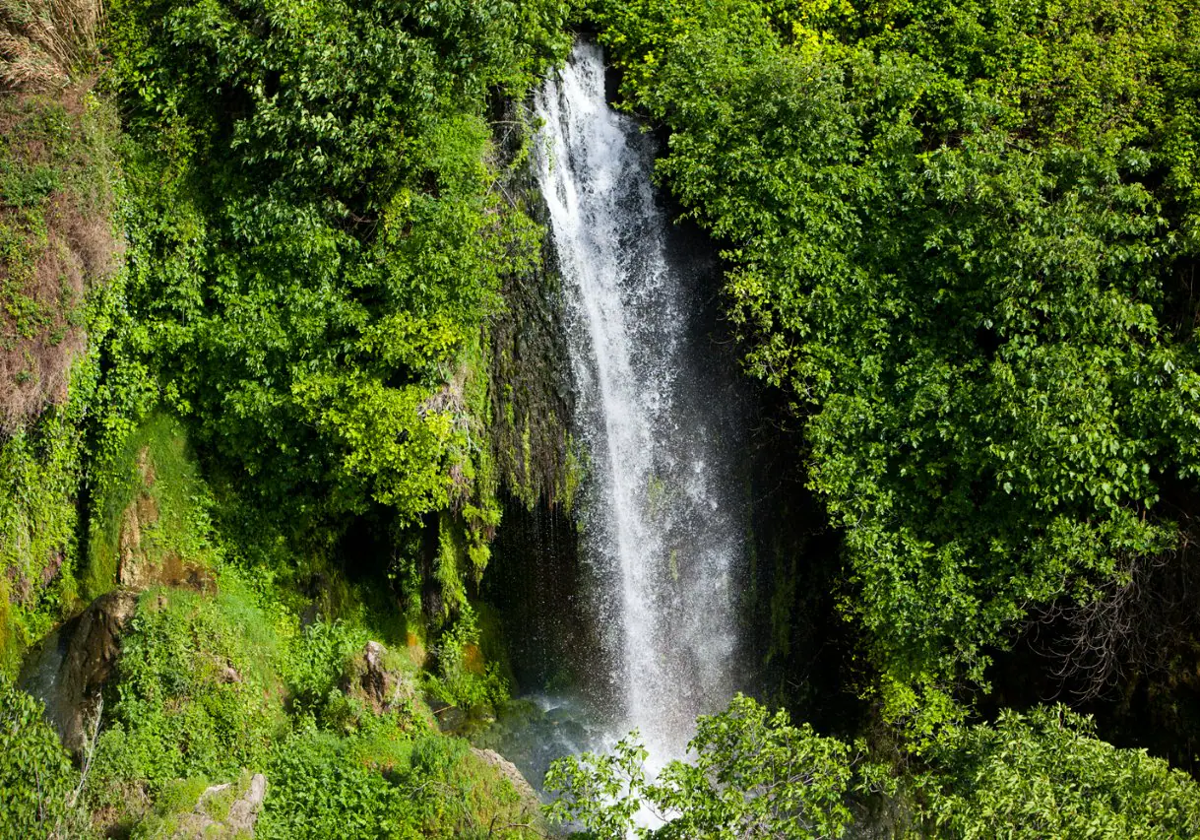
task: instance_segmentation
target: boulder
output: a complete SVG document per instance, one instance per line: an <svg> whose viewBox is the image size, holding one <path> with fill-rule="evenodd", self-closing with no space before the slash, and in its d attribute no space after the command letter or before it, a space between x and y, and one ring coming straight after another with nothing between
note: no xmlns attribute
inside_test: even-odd
<svg viewBox="0 0 1200 840"><path fill-rule="evenodd" d="M509 781L522 799L533 804L535 810L539 799L532 786L517 767L494 750L472 747L471 752L479 759L496 769L500 775Z"/></svg>

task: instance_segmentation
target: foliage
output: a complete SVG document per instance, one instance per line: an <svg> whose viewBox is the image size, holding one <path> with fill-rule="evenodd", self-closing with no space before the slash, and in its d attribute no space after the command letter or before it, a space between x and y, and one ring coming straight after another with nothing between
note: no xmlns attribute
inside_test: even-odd
<svg viewBox="0 0 1200 840"><path fill-rule="evenodd" d="M509 696L510 687L501 674L499 662L486 662L481 647L481 632L473 607L466 605L452 626L444 630L434 651L437 661L437 675L428 675L426 680L429 691L440 700L468 711L489 712L502 706Z"/></svg>
<svg viewBox="0 0 1200 840"><path fill-rule="evenodd" d="M155 800L153 812L137 824L131 835L135 840L159 840L181 835L181 823L195 811L203 793L210 787L209 781L201 776L173 781L166 786ZM249 774L243 773L241 778L225 790L204 800L205 811L217 822L226 815L233 798L244 794L249 785ZM225 815L214 814L211 810L222 805L227 809Z"/></svg>
<svg viewBox="0 0 1200 840"><path fill-rule="evenodd" d="M0 675L0 832L9 837L55 835L66 817L78 776L57 736L44 719L41 703L13 686L6 676Z"/></svg>
<svg viewBox="0 0 1200 840"><path fill-rule="evenodd" d="M278 579L269 568L241 567L231 561L243 547L230 545L208 517L212 502L174 420L159 414L130 438L114 468L115 510L128 503L129 483L142 489L147 465L157 470L152 490L162 484L164 539L195 543L207 553L211 575L201 592L158 587L143 593L129 628L124 632L115 677L106 688L105 716L87 791L87 807L141 836L160 836L194 808L197 794L209 783L261 771L268 775L270 792L261 823L266 836L447 837L485 835L480 826L525 822L523 801L496 771L463 754L465 745L429 731L431 715L416 695L381 714L355 693L361 674L352 668L375 629L376 612L354 605L354 589L347 590L342 620L314 620L302 628ZM394 676L413 668L402 653L388 653L382 664ZM166 516L173 504L183 516Z"/></svg>
<svg viewBox="0 0 1200 840"><path fill-rule="evenodd" d="M315 707L324 702L336 688L346 662L354 654L362 649L367 640L366 632L340 622L315 622L305 628L290 649L284 672L289 689L295 701L303 708Z"/></svg>
<svg viewBox="0 0 1200 840"><path fill-rule="evenodd" d="M0 670L14 674L21 651L77 607L74 561L77 557L78 498L86 473L85 429L94 408L100 365L96 353L83 353L83 329L102 336L105 289L96 286L110 258L109 210L115 177L113 154L116 127L112 109L80 89L61 96L9 96L0 101L0 122L6 129L0 148L0 426L0 566L0 599Z"/></svg>
<svg viewBox="0 0 1200 840"><path fill-rule="evenodd" d="M200 477L184 431L177 420L161 410L141 423L117 446L111 446L94 457L90 465L91 512L83 587L86 598L96 598L117 584L121 556L137 553L144 562L159 565L171 559L202 568L214 565L216 548L212 543L211 510L215 501Z"/></svg>
<svg viewBox="0 0 1200 840"><path fill-rule="evenodd" d="M230 567L223 567L216 596L164 588L145 592L125 637L89 785L89 807L117 812L127 824L137 824L136 836L158 836L194 807L197 795L213 780L232 779L259 771L268 777L269 793L255 833L264 837L482 837L497 827L505 827L504 836L527 836L507 826L529 822L525 803L503 776L468 753L464 742L430 731L428 711L416 709L417 699L381 715L353 697L346 683L348 660L359 654L368 635L360 625L316 622L301 630L294 616L276 606L275 590L249 591Z"/></svg>
<svg viewBox="0 0 1200 840"><path fill-rule="evenodd" d="M324 732L299 733L279 751L268 770L272 788L256 832L258 836L266 838L327 837L331 836L362 837L400 836L399 829L411 812L412 801L407 791L390 781L377 767L362 763L351 756L349 743Z"/></svg>
<svg viewBox="0 0 1200 840"><path fill-rule="evenodd" d="M936 836L961 838L1072 837L1195 837L1200 830L1200 788L1189 776L1138 750L1119 749L1095 738L1095 724L1061 706L1037 708L1026 714L1005 711L995 724L952 728L929 756L937 772L925 777L922 814L927 830Z"/></svg>
<svg viewBox="0 0 1200 840"><path fill-rule="evenodd" d="M23 651L74 608L76 583L70 564L76 549L75 531L79 511L74 503L83 469L83 441L79 423L85 402L79 398L62 409L51 409L30 431L20 433L0 443L0 671L15 678ZM84 371L79 371L78 381L87 379ZM88 391L84 381L76 393Z"/></svg>
<svg viewBox="0 0 1200 840"><path fill-rule="evenodd" d="M363 733L342 739L317 731L299 731L278 753L268 771L273 786L256 829L256 837L295 840L335 836L349 838L481 838L492 836L519 838L536 836L522 825L528 822L521 801L509 783L498 777L468 751L465 741L431 734L409 741L385 718Z"/></svg>
<svg viewBox="0 0 1200 840"><path fill-rule="evenodd" d="M112 44L120 89L132 108L133 147L128 161L135 198L130 227L130 305L139 316L112 352L153 372L166 399L193 422L199 443L248 476L267 504L302 519L361 512L382 502L407 524L429 511L469 503L482 510L489 504L472 482L482 441L467 414L460 361L499 306L499 278L534 256L533 226L498 196L486 115L490 90L519 95L547 62L565 48L562 5L551 1L394 4L332 0L315 5L230 2L195 4L137 0L114 4Z"/></svg>
<svg viewBox="0 0 1200 840"><path fill-rule="evenodd" d="M725 242L727 300L753 375L788 391L806 423L811 484L824 498L831 522L843 529L853 591L844 608L866 627L873 660L895 698L934 690L961 677L982 681L986 644L1000 643L1031 606L1062 597L1085 598L1114 573L1122 556L1150 556L1173 545L1177 528L1161 503L1164 484L1197 476L1198 380L1189 298L1179 290L1197 258L1196 95L1200 19L1188 3L1154 0L1074 0L1049 6L1016 2L742 3L690 0L599 2L593 8L623 76L626 101L663 121L672 132L659 171L692 216Z"/></svg>
<svg viewBox="0 0 1200 840"><path fill-rule="evenodd" d="M101 781L137 781L156 792L173 779L195 776L234 776L242 767L261 768L274 741L284 734L287 724L282 707L283 691L272 665L280 654L278 631L260 609L237 594L225 592L212 597L180 590L151 590L143 595L129 631L123 637L114 699L106 708L106 729L101 733L94 772Z"/></svg>
<svg viewBox="0 0 1200 840"><path fill-rule="evenodd" d="M89 306L98 286L110 278L117 248L110 225L117 178L115 148L117 133L116 114L109 103L94 95L85 84L53 94L10 94L0 99L0 260L0 429L9 434L27 428L47 406L63 406L70 396L68 387L73 363L84 354L83 330L93 328L94 306Z"/></svg>
<svg viewBox="0 0 1200 840"><path fill-rule="evenodd" d="M792 838L840 836L869 809L861 807L871 798L887 800L894 813L911 812L915 829L928 836L960 838L1007 837L1195 837L1200 816L1200 787L1192 778L1139 750L1119 749L1096 738L1092 722L1062 707L1038 708L1028 713L1004 712L995 724L949 726L923 756L925 764L906 778L904 789L888 768L864 762L862 748L816 735L809 726L792 727L782 711L772 715L753 701L739 696L725 713L699 719L691 762L671 762L655 781L646 779L645 752L633 739L622 740L610 754L572 757L556 762L547 776L547 788L560 796L547 810L559 822L572 821L586 830L582 837L625 838L631 830L642 838ZM659 828L633 827L634 818L644 807L666 819Z"/></svg>
<svg viewBox="0 0 1200 840"><path fill-rule="evenodd" d="M697 719L697 733L689 745L694 761L671 761L655 780L648 780L643 765L647 755L634 736L619 742L611 754L570 757L555 762L547 776L546 789L560 795L547 811L558 822L578 822L595 838L621 838L633 830L641 838L806 838L840 836L851 821L849 796L892 786L883 767L862 763L863 751L835 739L818 736L809 725L792 726L785 711L772 714L752 699L739 695L725 712ZM644 807L665 821L658 828L634 827L634 819Z"/></svg>
<svg viewBox="0 0 1200 840"><path fill-rule="evenodd" d="M100 372L99 356L86 348L85 333L99 339L105 332L106 283L113 268L112 208L119 181L115 150L118 140L117 114L110 103L91 92L89 84L77 83L66 89L43 93L9 92L0 98L0 581L0 670L14 676L22 650L77 608L75 572L78 546L79 498L87 472L86 427L91 418Z"/></svg>

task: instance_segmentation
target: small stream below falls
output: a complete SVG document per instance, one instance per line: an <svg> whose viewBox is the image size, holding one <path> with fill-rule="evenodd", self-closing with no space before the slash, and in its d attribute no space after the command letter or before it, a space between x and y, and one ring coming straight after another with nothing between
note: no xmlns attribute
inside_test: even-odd
<svg viewBox="0 0 1200 840"><path fill-rule="evenodd" d="M535 110L542 123L536 154L538 184L548 209L565 306L564 323L576 398L574 424L587 456L587 474L579 511L578 564L584 569L581 597L597 649L585 683L576 687L593 717L589 727L575 722L584 747L596 746L596 725L613 737L638 728L655 767L684 754L697 715L721 709L747 679L739 621L744 575L746 516L745 408L730 358L712 342L713 307L705 292L715 270L711 254L670 223L652 185L655 144L633 119L616 113L606 104L603 56L599 46L582 41L560 73L537 93Z"/></svg>

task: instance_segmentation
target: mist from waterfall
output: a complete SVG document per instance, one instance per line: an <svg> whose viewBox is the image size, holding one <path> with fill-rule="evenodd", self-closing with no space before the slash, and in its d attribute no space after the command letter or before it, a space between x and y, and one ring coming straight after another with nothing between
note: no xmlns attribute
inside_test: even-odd
<svg viewBox="0 0 1200 840"><path fill-rule="evenodd" d="M656 766L683 754L697 715L722 709L743 681L738 622L746 521L741 440L744 418L730 363L710 342L699 278L713 269L702 248L698 255L657 204L652 181L654 142L631 118L616 113L606 104L602 50L584 41L577 45L567 66L537 94L536 110L543 123L537 151L539 184L549 211L566 307L565 321L576 393L576 427L586 451L588 470L582 514L582 550L595 582L590 593L606 660L607 704L618 732L638 728Z"/></svg>

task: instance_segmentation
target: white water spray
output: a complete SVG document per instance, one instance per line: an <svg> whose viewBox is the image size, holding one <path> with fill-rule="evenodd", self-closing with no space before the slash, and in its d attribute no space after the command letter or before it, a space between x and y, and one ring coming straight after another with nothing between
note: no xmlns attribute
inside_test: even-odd
<svg viewBox="0 0 1200 840"><path fill-rule="evenodd" d="M605 99L603 58L599 46L581 42L556 80L545 85L535 104L544 124L539 153L539 184L548 205L567 307L566 325L577 394L577 425L591 460L583 520L585 557L608 590L596 593L610 668L609 683L620 730L639 728L654 766L683 755L696 715L721 709L739 685L737 606L744 526L738 439L741 417L736 391L703 332L695 281L700 268L657 205L651 183L653 143L632 120L610 110Z"/></svg>

